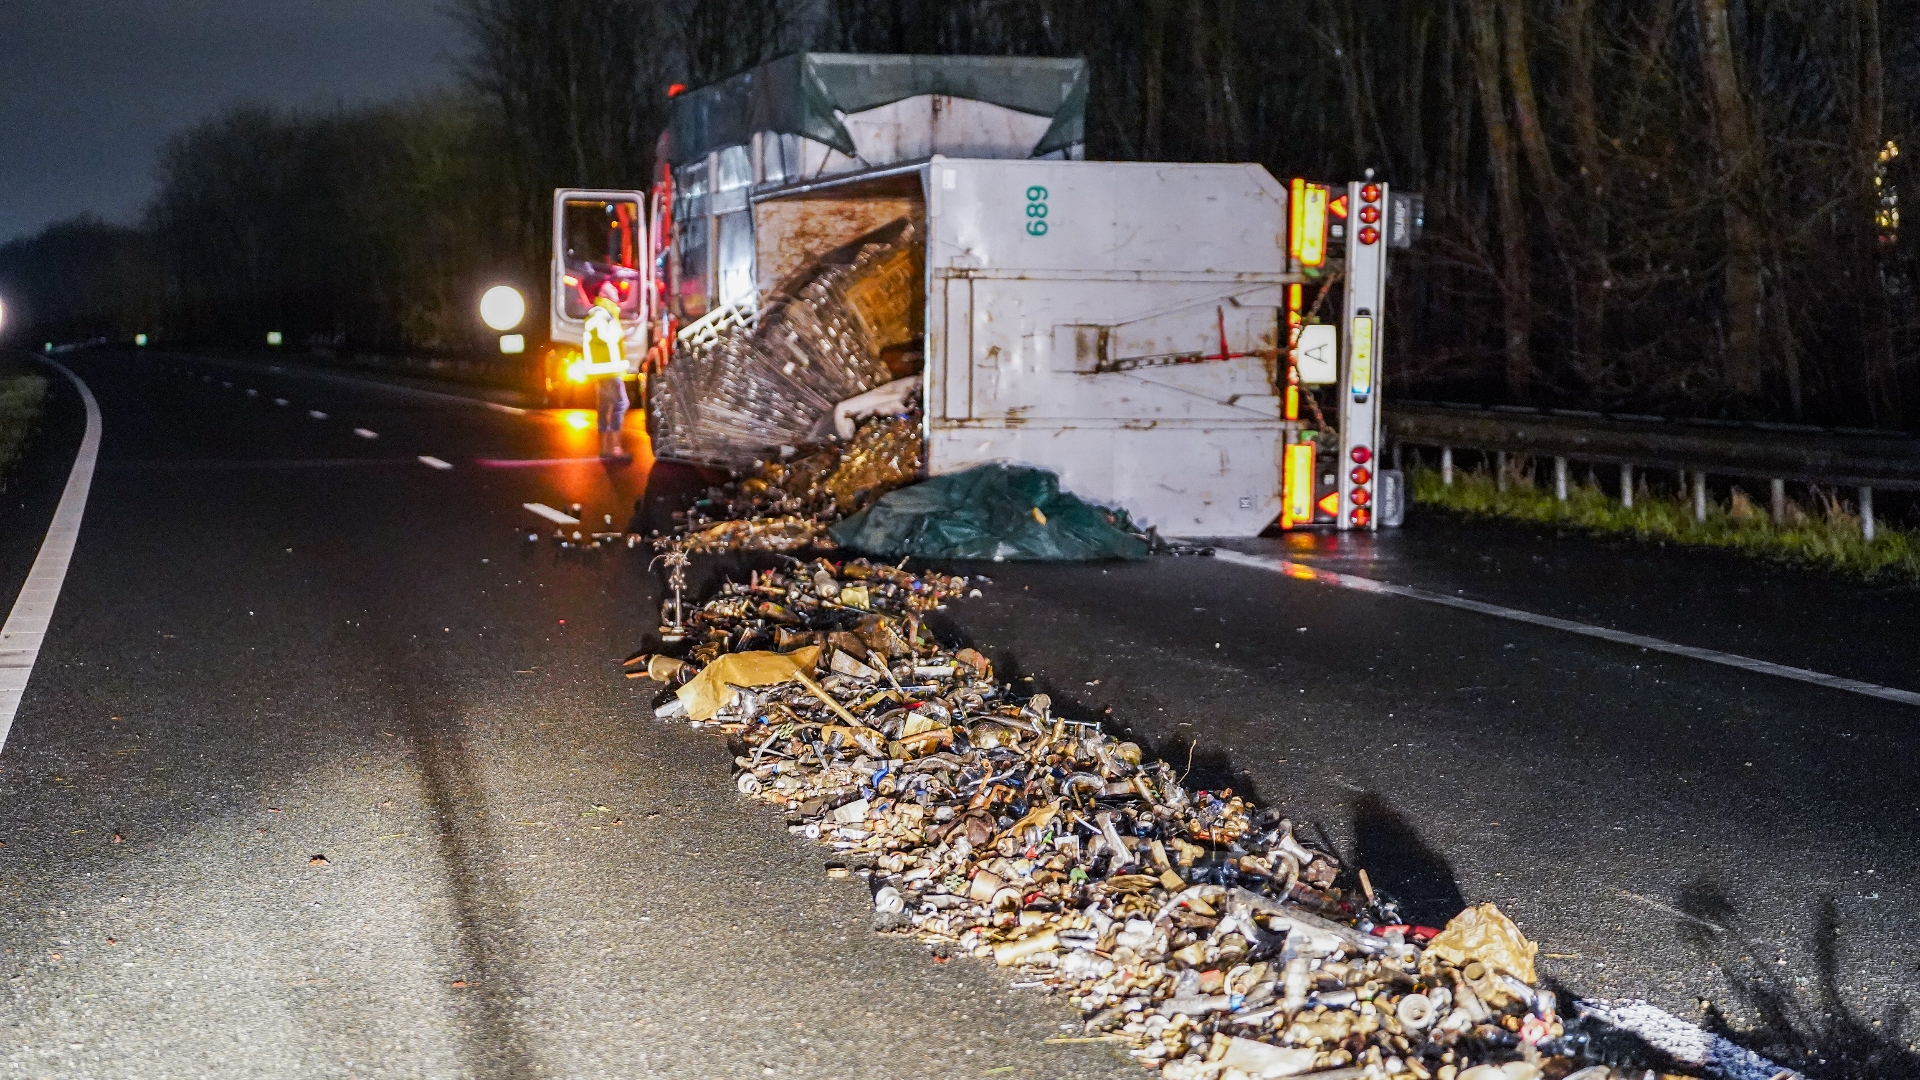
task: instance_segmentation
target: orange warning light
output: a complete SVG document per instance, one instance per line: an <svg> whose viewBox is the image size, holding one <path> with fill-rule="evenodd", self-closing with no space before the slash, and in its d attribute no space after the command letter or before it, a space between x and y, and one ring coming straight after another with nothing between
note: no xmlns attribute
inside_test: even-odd
<svg viewBox="0 0 1920 1080"><path fill-rule="evenodd" d="M1289 257L1295 260L1299 259L1301 239L1304 227L1304 210L1306 182L1300 178L1294 178L1291 182L1290 196L1288 205L1290 215L1288 237Z"/></svg>
<svg viewBox="0 0 1920 1080"><path fill-rule="evenodd" d="M1284 485L1285 489L1283 529L1295 523L1311 523L1313 515L1314 461L1315 443L1292 443L1285 447Z"/></svg>
<svg viewBox="0 0 1920 1080"><path fill-rule="evenodd" d="M1326 248L1328 189L1326 185L1311 184L1297 178L1292 181L1290 205L1289 253L1304 268L1317 268L1325 264Z"/></svg>

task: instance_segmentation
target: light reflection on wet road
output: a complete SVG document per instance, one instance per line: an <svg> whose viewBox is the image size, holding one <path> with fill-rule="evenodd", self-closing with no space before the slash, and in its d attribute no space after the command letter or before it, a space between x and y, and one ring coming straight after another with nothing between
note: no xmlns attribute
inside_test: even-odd
<svg viewBox="0 0 1920 1080"><path fill-rule="evenodd" d="M629 463L598 460L590 412L514 414L288 375L202 381L103 354L78 361L107 413L102 465L68 586L0 770L0 932L20 1039L0 1051L12 1072L81 1074L140 1059L152 1075L292 1071L370 1075L969 1075L1005 1065L1056 1076L1139 1075L1107 1049L1043 1045L1071 1016L978 965L931 966L918 946L869 934L858 887L822 878L819 854L735 794L714 740L647 718L648 693L616 670L652 627L659 600L644 552L560 553L523 502L625 518L644 494L664 513L702 485L694 470L652 466L639 412L628 414ZM1747 1044L1822 1076L1821 1056L1885 1052L1889 1075L1920 1074L1904 1023L1920 952L1903 932L1916 918L1915 710L1400 599L1356 594L1207 558L1111 566L969 566L996 581L944 619L1073 715L1110 718L1207 785L1232 785L1281 806L1430 920L1462 902L1497 901L1544 943L1543 971L1574 994L1639 995L1696 1020L1703 998ZM1416 514L1399 535L1246 544L1318 566L1892 685L1913 686L1914 596L1764 564ZM0 577L17 582L47 479L25 476L0 521Z"/></svg>

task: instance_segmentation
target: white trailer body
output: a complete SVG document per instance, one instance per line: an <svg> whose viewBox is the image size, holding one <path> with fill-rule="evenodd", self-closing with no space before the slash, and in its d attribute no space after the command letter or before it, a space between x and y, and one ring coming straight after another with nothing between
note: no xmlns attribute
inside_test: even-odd
<svg viewBox="0 0 1920 1080"><path fill-rule="evenodd" d="M1174 536L1252 536L1279 515L1283 420L1272 377L1285 284L1302 280L1287 270L1287 191L1258 165L934 159L925 168L927 263L925 382L926 463L930 473L942 475L992 461L1035 465L1058 473L1064 488L1091 500L1127 509L1138 523Z"/></svg>

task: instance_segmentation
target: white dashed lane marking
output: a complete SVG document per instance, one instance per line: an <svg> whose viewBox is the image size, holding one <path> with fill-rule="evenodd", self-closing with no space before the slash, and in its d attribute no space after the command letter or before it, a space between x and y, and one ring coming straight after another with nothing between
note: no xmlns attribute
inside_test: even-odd
<svg viewBox="0 0 1920 1080"><path fill-rule="evenodd" d="M516 415L524 415L527 410L493 402L428 391L397 387L385 387L424 396L459 400L466 404L478 404L491 410ZM523 504L532 512L560 524L578 524L578 519L540 503ZM419 455L416 461L436 470L450 470L455 467L452 463L432 455ZM374 440L379 438L379 433L364 427L355 427L352 433L363 439ZM312 408L306 412L309 417L316 420L329 420L329 413ZM275 397L273 401L276 406L285 407L290 404L289 398ZM259 390L247 387L245 391L249 396L258 396ZM203 381L212 382L212 376L201 376ZM231 382L222 384L231 388Z"/></svg>
<svg viewBox="0 0 1920 1080"><path fill-rule="evenodd" d="M307 369L287 368L270 364L265 370L274 374L283 374L347 384L375 391L440 400L471 406L476 406L511 415L526 415L529 410L466 395L448 393Z"/></svg>

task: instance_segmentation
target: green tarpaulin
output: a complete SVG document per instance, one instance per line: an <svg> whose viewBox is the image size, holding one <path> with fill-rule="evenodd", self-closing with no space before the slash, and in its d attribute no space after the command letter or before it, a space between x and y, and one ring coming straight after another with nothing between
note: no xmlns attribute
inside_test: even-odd
<svg viewBox="0 0 1920 1080"><path fill-rule="evenodd" d="M1149 555L1148 543L1131 532L1124 512L1107 510L1059 490L1057 476L1044 470L1017 466L987 465L939 477L883 495L874 505L832 527L831 534L839 545L890 558L911 555L927 558L1045 560L1141 559Z"/></svg>
<svg viewBox="0 0 1920 1080"><path fill-rule="evenodd" d="M676 167L703 160L710 151L748 144L754 132L764 131L805 136L852 156L857 148L838 116L859 112L920 95L936 94L976 100L1052 119L1052 124L1032 153L1042 155L1083 142L1088 86L1086 61L1054 58L798 53L680 96L674 101L670 126L671 158Z"/></svg>

